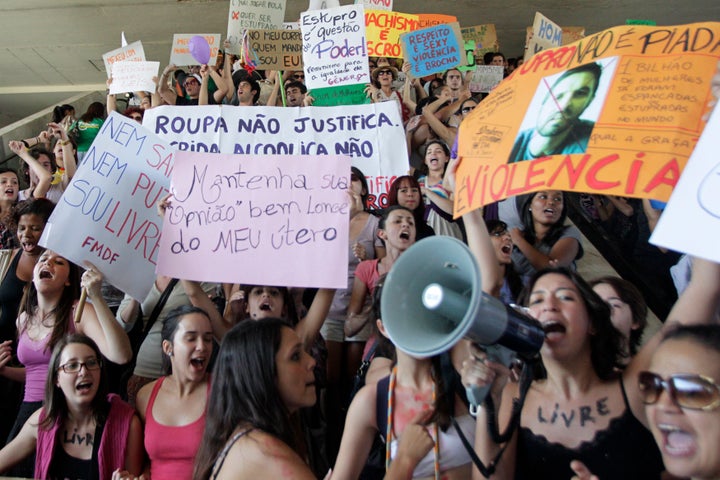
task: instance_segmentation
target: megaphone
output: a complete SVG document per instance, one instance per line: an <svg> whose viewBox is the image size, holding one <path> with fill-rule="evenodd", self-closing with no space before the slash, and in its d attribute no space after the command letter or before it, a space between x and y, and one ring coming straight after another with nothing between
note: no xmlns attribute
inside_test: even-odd
<svg viewBox="0 0 720 480"><path fill-rule="evenodd" d="M393 265L384 283L381 300L381 319L390 338L398 349L416 358L425 358L437 355L448 350L464 337L489 350L489 354L508 365L516 354L527 359L536 356L544 342L544 332L540 323L524 313L483 292L481 288L481 272L473 254L465 244L454 238L445 236L433 236L419 241L402 254ZM469 400L476 405L482 404L490 387L468 391Z"/></svg>

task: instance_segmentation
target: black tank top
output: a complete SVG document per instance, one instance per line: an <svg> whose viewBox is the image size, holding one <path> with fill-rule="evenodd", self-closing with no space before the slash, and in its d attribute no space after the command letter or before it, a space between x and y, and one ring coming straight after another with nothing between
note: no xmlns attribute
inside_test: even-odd
<svg viewBox="0 0 720 480"><path fill-rule="evenodd" d="M622 380L619 381L625 405L625 412L611 421L607 429L597 432L592 441L584 442L577 448L571 449L557 443L549 442L543 435L536 435L529 429L521 427L518 433L517 455L515 479L569 479L574 475L570 467L571 460L581 460L597 478L617 480L659 479L664 468L661 455L652 435L634 416L629 406Z"/></svg>
<svg viewBox="0 0 720 480"><path fill-rule="evenodd" d="M20 257L22 252L18 251L13 258L6 274L0 283L0 342L8 340L16 340L16 321L24 287L26 283L18 278L16 272Z"/></svg>
<svg viewBox="0 0 720 480"><path fill-rule="evenodd" d="M58 439L49 470L49 480L99 480L99 473L98 454L105 422L97 423L94 435L94 441L91 458L86 460L77 458L70 455L64 450Z"/></svg>

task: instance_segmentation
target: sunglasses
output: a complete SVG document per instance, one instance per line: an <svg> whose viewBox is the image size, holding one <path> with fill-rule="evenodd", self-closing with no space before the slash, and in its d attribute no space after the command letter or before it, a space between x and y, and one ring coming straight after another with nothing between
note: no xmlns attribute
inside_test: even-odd
<svg viewBox="0 0 720 480"><path fill-rule="evenodd" d="M62 370L66 373L71 374L80 372L83 366L89 371L95 370L99 370L102 364L100 359L92 358L85 362L73 361L59 366L58 370Z"/></svg>
<svg viewBox="0 0 720 480"><path fill-rule="evenodd" d="M359 176L354 173L351 173L350 180L351 178L351 182L354 181L359 181L361 180Z"/></svg>
<svg viewBox="0 0 720 480"><path fill-rule="evenodd" d="M303 79L305 78L304 74L295 74L294 73L293 78L298 79Z"/></svg>
<svg viewBox="0 0 720 480"><path fill-rule="evenodd" d="M192 85L199 85L199 83L195 80L191 80L193 81L186 81L184 84L186 87Z"/></svg>
<svg viewBox="0 0 720 480"><path fill-rule="evenodd" d="M655 404L659 399L663 391L667 391L674 402L683 409L710 411L720 406L720 387L710 378L696 374L673 374L667 380L656 374L648 371L643 371L638 374L638 385L643 403L647 405Z"/></svg>
<svg viewBox="0 0 720 480"><path fill-rule="evenodd" d="M378 76L381 75L392 75L392 71L390 70L382 70L378 72Z"/></svg>

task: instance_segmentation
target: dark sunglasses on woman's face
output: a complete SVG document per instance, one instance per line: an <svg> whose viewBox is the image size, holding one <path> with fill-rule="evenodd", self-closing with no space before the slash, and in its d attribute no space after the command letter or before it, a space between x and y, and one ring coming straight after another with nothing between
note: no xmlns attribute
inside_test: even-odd
<svg viewBox="0 0 720 480"><path fill-rule="evenodd" d="M352 173L350 179L351 177L351 181L360 181L360 177L354 173Z"/></svg>
<svg viewBox="0 0 720 480"><path fill-rule="evenodd" d="M643 403L650 405L657 403L663 391L666 391L675 404L684 409L709 411L717 408L720 404L720 387L710 378L696 374L674 374L665 379L653 372L643 371L638 374L638 384Z"/></svg>

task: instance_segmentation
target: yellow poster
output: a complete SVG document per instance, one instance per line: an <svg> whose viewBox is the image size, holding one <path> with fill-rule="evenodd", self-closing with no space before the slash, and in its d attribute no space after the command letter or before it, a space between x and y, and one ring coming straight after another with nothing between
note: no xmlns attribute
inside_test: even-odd
<svg viewBox="0 0 720 480"><path fill-rule="evenodd" d="M369 56L382 57L402 58L403 54L399 36L402 33L409 32L417 29L419 24L419 19L418 15L401 13L392 11L382 10L365 10L366 36Z"/></svg>
<svg viewBox="0 0 720 480"><path fill-rule="evenodd" d="M568 45L539 52L505 79L472 113L460 126L459 151L461 162L457 177L455 208L456 215L511 196L547 189L554 189L667 200L703 129L711 95L710 82L717 69L720 56L720 23L709 22L679 26L621 26L600 32Z"/></svg>

